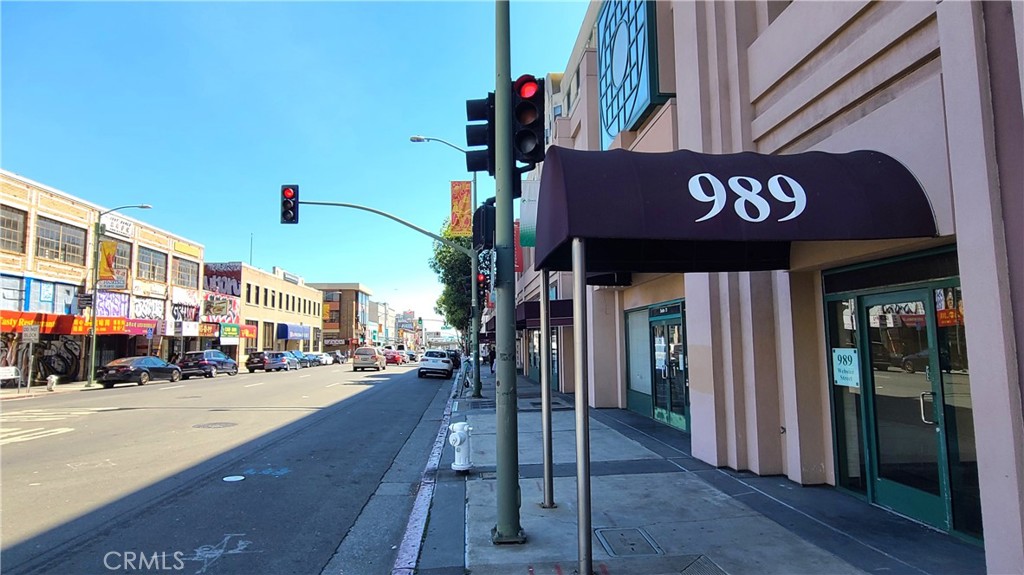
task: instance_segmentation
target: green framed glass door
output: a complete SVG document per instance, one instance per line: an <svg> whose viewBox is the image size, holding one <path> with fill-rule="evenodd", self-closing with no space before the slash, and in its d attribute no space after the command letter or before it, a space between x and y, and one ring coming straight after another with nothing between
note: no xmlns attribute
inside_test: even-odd
<svg viewBox="0 0 1024 575"><path fill-rule="evenodd" d="M890 356L899 359L895 369L873 370L871 353L862 354L861 370L865 377L869 413L867 429L869 435L872 491L878 504L944 529L950 528L949 497L949 480L944 437L944 401L935 320L935 303L929 290L923 289L862 297L860 307L861 321L867 321L862 349L871 349L869 342L880 342Z"/></svg>
<svg viewBox="0 0 1024 575"><path fill-rule="evenodd" d="M652 373L654 418L685 431L689 431L689 417L688 374L685 347L685 338L681 315L668 319L652 319L650 323L653 375Z"/></svg>

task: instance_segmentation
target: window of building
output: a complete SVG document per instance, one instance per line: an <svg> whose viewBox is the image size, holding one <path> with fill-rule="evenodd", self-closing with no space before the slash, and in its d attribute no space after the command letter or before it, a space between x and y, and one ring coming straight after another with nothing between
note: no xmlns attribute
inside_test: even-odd
<svg viewBox="0 0 1024 575"><path fill-rule="evenodd" d="M248 304L252 303L251 299L252 293L252 284L248 283L246 283L246 296L245 300L247 304ZM258 294L258 289L257 292Z"/></svg>
<svg viewBox="0 0 1024 575"><path fill-rule="evenodd" d="M104 241L112 241L116 242L115 256L114 260L113 269L118 269L129 270L131 266L131 255L132 245L128 242L112 238L104 238Z"/></svg>
<svg viewBox="0 0 1024 575"><path fill-rule="evenodd" d="M157 282L167 282L167 255L161 252L144 247L140 247L138 254L138 263L137 276L141 279Z"/></svg>
<svg viewBox="0 0 1024 575"><path fill-rule="evenodd" d="M189 288L198 289L198 279L199 263L177 258L174 259L174 270L173 279L174 285Z"/></svg>
<svg viewBox="0 0 1024 575"><path fill-rule="evenodd" d="M272 308L277 307L276 300L277 299L275 290L271 290L270 293L270 307Z"/></svg>
<svg viewBox="0 0 1024 575"><path fill-rule="evenodd" d="M327 318L328 323L339 323L340 319L339 318L339 310L328 310L328 320Z"/></svg>
<svg viewBox="0 0 1024 575"><path fill-rule="evenodd" d="M269 301L268 296L268 288L263 288L263 298L264 304L262 305L266 306Z"/></svg>
<svg viewBox="0 0 1024 575"><path fill-rule="evenodd" d="M84 229L39 216L36 228L37 245L36 250L36 256L45 259L80 265L85 265L85 243L86 233Z"/></svg>
<svg viewBox="0 0 1024 575"><path fill-rule="evenodd" d="M25 239L27 212L4 205L0 207L0 249L20 253L25 253L26 246Z"/></svg>

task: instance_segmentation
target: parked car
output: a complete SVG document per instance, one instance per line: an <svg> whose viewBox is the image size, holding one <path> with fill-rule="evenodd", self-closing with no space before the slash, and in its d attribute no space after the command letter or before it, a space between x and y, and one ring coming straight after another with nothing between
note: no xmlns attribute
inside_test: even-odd
<svg viewBox="0 0 1024 575"><path fill-rule="evenodd" d="M263 369L268 372L273 371L288 371L294 369L299 369L298 360L291 354L281 351L262 351L264 364Z"/></svg>
<svg viewBox="0 0 1024 575"><path fill-rule="evenodd" d="M333 351L328 353L333 357L335 362L340 363L347 363L347 354L343 352L337 351Z"/></svg>
<svg viewBox="0 0 1024 575"><path fill-rule="evenodd" d="M309 366L319 366L323 364L323 363L319 354L310 352L312 353L304 353L303 355L308 362L309 362Z"/></svg>
<svg viewBox="0 0 1024 575"><path fill-rule="evenodd" d="M248 356L245 363L245 367L250 374L257 370L271 371L266 368L266 354L270 352L251 352Z"/></svg>
<svg viewBox="0 0 1024 575"><path fill-rule="evenodd" d="M106 388L111 388L118 383L127 383L134 382L141 386L154 379L166 379L172 382L178 381L182 376L181 370L177 365L169 363L155 356L136 356L116 359L97 369L96 378Z"/></svg>
<svg viewBox="0 0 1024 575"><path fill-rule="evenodd" d="M451 362L454 369L458 369L461 368L461 353L457 350L445 350Z"/></svg>
<svg viewBox="0 0 1024 575"><path fill-rule="evenodd" d="M931 351L930 349L925 349L912 354L907 355L902 358L900 366L908 373L915 373L915 371L925 371L929 364ZM951 365L950 356L948 350L940 350L939 357L940 370L949 374L952 369L960 367Z"/></svg>
<svg viewBox="0 0 1024 575"><path fill-rule="evenodd" d="M237 362L219 350L211 349L209 350L186 352L178 362L181 372L182 379L187 379L193 375L201 375L208 378L212 378L222 372L232 376L237 375L239 368Z"/></svg>
<svg viewBox="0 0 1024 575"><path fill-rule="evenodd" d="M330 365L334 363L334 356L329 353L323 352L319 352L315 355L319 355L321 365Z"/></svg>
<svg viewBox="0 0 1024 575"><path fill-rule="evenodd" d="M296 359L299 368L307 368L311 366L310 361L303 352L296 350L288 350L283 353L292 355Z"/></svg>
<svg viewBox="0 0 1024 575"><path fill-rule="evenodd" d="M378 371L386 369L386 357L374 347L361 347L356 349L353 358L353 371L359 371L365 369L374 369Z"/></svg>
<svg viewBox="0 0 1024 575"><path fill-rule="evenodd" d="M887 371L889 367L899 365L899 357L894 357L880 341L871 341L871 361L873 369L883 371Z"/></svg>
<svg viewBox="0 0 1024 575"><path fill-rule="evenodd" d="M420 364L418 370L418 377L422 378L428 375L442 374L446 378L451 378L454 370L452 361L447 353L443 350L427 350L420 359Z"/></svg>

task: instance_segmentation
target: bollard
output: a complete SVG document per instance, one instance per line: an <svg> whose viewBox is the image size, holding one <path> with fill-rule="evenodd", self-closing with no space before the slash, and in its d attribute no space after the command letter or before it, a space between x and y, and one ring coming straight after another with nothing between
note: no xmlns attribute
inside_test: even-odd
<svg viewBox="0 0 1024 575"><path fill-rule="evenodd" d="M47 392L51 392L55 391L55 386L58 382L60 376L53 374L46 377L47 384Z"/></svg>
<svg viewBox="0 0 1024 575"><path fill-rule="evenodd" d="M450 434L449 437L449 443L455 448L455 459L451 466L454 471L463 472L471 470L473 466L470 460L470 433L473 429L465 422L457 422L449 425Z"/></svg>

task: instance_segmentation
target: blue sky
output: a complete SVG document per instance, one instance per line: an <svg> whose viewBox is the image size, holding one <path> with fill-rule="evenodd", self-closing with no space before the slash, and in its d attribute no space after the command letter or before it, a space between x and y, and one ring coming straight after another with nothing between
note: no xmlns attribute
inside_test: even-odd
<svg viewBox="0 0 1024 575"><path fill-rule="evenodd" d="M465 100L484 97L494 87L494 4L490 2L1 2L0 7L0 167L105 207L136 203L152 203L153 210L125 210L127 215L204 245L207 261L249 261L251 237L253 265L268 270L277 265L312 282L359 282L369 287L377 300L430 317L441 288L427 263L432 253L431 239L378 215L343 207L301 206L299 225L280 225L278 198L281 183L299 183L302 200L350 202L386 211L436 233L449 212L449 181L469 178L462 154L439 143L410 143L413 134L442 138L465 148ZM564 72L588 4L584 0L565 2L512 1L512 75ZM479 200L493 195L493 178L479 174Z"/></svg>

